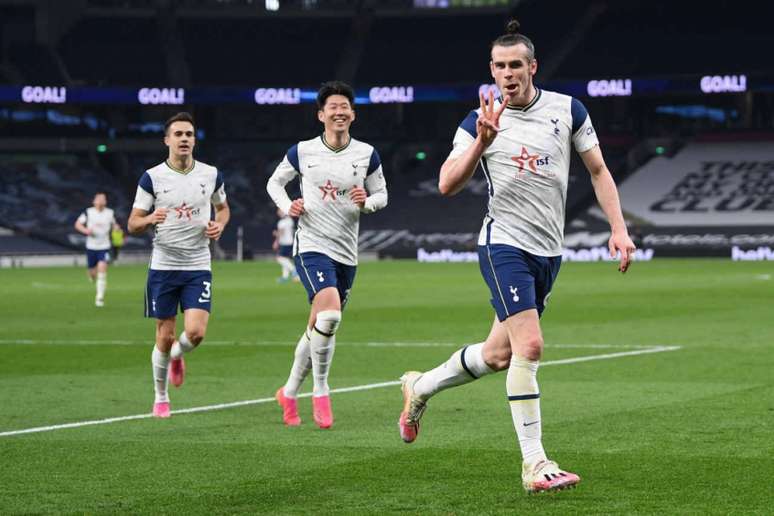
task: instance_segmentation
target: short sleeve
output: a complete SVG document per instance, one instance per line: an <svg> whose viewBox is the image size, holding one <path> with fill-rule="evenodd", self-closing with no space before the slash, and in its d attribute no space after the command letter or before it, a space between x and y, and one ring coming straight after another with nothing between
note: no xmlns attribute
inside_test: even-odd
<svg viewBox="0 0 774 516"><path fill-rule="evenodd" d="M154 205L155 197L152 179L150 175L147 171L141 176L133 205L133 208L141 209L149 212L151 208Z"/></svg>
<svg viewBox="0 0 774 516"><path fill-rule="evenodd" d="M457 158L463 154L474 142L477 134L476 129L476 122L478 118L477 111L474 110L469 113L459 126L455 134L453 142L453 148L447 159L452 159Z"/></svg>
<svg viewBox="0 0 774 516"><path fill-rule="evenodd" d="M572 138L573 144L577 152L583 153L598 145L599 142L590 118L584 105L574 97L571 102L572 130Z"/></svg>
<svg viewBox="0 0 774 516"><path fill-rule="evenodd" d="M87 215L85 211L79 215L79 216L77 220L78 223L85 225L87 221Z"/></svg>
<svg viewBox="0 0 774 516"><path fill-rule="evenodd" d="M373 173L380 169L381 165L381 160L379 155L376 149L373 149L370 159L366 176L370 176Z"/></svg>

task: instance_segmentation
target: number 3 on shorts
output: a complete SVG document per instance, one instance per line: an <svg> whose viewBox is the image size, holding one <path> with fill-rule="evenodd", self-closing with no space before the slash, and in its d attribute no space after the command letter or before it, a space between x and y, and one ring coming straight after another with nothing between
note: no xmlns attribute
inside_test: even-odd
<svg viewBox="0 0 774 516"><path fill-rule="evenodd" d="M198 302L201 303L205 303L210 302L211 296L211 282L207 281L203 281L204 291L200 295Z"/></svg>

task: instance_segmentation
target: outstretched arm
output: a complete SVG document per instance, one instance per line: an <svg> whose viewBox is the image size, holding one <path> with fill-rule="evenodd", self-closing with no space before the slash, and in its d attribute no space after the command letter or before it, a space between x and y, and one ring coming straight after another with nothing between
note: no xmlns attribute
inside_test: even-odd
<svg viewBox="0 0 774 516"><path fill-rule="evenodd" d="M607 218L611 228L611 236L608 243L611 259L620 251L620 259L619 270L624 274L627 270L636 248L628 233L622 213L617 188L610 172L605 164L600 147L596 145L580 155L590 175L593 187L598 201Z"/></svg>

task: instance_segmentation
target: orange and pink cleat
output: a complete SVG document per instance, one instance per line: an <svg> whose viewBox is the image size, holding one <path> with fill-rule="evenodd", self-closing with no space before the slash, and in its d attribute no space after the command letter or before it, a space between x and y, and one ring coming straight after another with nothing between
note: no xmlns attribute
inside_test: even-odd
<svg viewBox="0 0 774 516"><path fill-rule="evenodd" d="M535 493L560 490L574 487L580 482L580 478L577 474L561 470L558 466L556 462L549 460L542 460L533 465L523 464L522 475L523 487L529 493Z"/></svg>

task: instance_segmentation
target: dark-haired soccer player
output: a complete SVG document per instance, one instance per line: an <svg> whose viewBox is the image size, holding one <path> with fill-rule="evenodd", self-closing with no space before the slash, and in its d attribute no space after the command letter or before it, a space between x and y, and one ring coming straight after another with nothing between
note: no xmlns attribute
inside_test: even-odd
<svg viewBox="0 0 774 516"><path fill-rule="evenodd" d="M457 351L444 364L424 373L412 371L403 375L404 408L399 420L400 434L404 441L411 442L417 438L420 419L430 398L442 390L467 383L488 374L507 369L506 389L515 428L523 457L522 482L528 492L562 489L580 482L578 475L560 469L556 463L548 459L542 445L539 392L536 375L543 348L543 340L539 320L559 270L562 250L566 192L572 146L579 153L590 175L597 198L609 221L612 233L609 242L611 257L620 252L620 271L625 273L635 247L627 233L615 184L604 162L591 121L584 106L577 100L568 96L538 89L533 83L537 65L533 43L519 31L518 21L509 22L507 32L492 43L490 69L502 96L497 100L490 94L489 102L481 95L480 108L470 113L457 129L452 151L440 171L439 189L443 195L453 195L463 189L480 163L488 183L489 200L478 242L479 266L491 293L496 318L486 342L469 345Z"/></svg>
<svg viewBox="0 0 774 516"><path fill-rule="evenodd" d="M107 197L105 192L99 190L94 197L92 207L88 208L79 216L74 225L75 229L86 236L87 264L89 277L92 281L96 281L96 287L95 306L100 307L104 306L104 297L107 285L107 273L108 265L111 260L110 252L111 246L110 236L112 230L121 230L115 219L114 211L107 207Z"/></svg>
<svg viewBox="0 0 774 516"><path fill-rule="evenodd" d="M182 355L198 346L205 336L212 302L212 280L209 241L219 239L230 217L222 175L215 167L194 160L195 132L194 120L189 113L179 113L166 121L164 142L168 149L168 159L147 171L141 177L128 224L129 233L139 234L151 226L155 226L152 256L148 275L145 299L145 316L156 318L156 341L152 354L152 366L155 390L154 416L164 418L170 415L167 381L168 375L175 386L183 384L185 366ZM184 330L176 340L176 317L179 308L184 312ZM211 205L215 206L215 220L211 220Z"/></svg>
<svg viewBox="0 0 774 516"><path fill-rule="evenodd" d="M379 156L373 146L350 137L350 127L355 118L353 89L346 83L335 81L323 84L318 93L318 120L324 124L324 134L292 146L269 180L267 191L281 211L299 219L293 250L297 270L312 305L308 323L295 351L295 357L287 383L277 391L276 397L283 410L283 420L287 426L300 425L296 399L299 387L311 369L313 373L313 417L319 428L328 428L334 423L327 381L335 346L335 336L354 281L358 257L358 234L360 213L373 213L387 205L387 190ZM291 201L284 186L296 176L300 176L303 197Z"/></svg>

